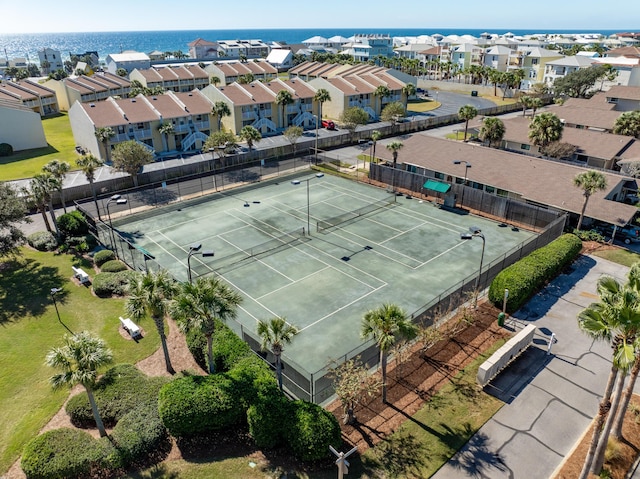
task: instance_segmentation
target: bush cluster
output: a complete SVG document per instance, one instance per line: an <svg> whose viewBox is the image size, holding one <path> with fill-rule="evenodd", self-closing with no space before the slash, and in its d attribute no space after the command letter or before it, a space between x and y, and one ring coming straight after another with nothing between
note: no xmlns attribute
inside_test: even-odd
<svg viewBox="0 0 640 479"><path fill-rule="evenodd" d="M99 273L94 276L92 283L93 289L96 295L100 297L110 297L113 295L124 296L126 292L129 282L134 281L138 273L134 271L128 270L115 273Z"/></svg>
<svg viewBox="0 0 640 479"><path fill-rule="evenodd" d="M304 461L314 461L326 457L329 453L328 446L338 447L341 443L341 431L338 421L332 414L316 404L298 400L293 402L291 406L293 418L288 420L286 424L286 436L289 447L297 458Z"/></svg>
<svg viewBox="0 0 640 479"><path fill-rule="evenodd" d="M604 236L598 231L594 229L588 230L580 230L574 229L573 233L577 236L583 241L594 241L602 243L606 241Z"/></svg>
<svg viewBox="0 0 640 479"><path fill-rule="evenodd" d="M56 249L58 245L58 243L55 237L51 232L46 231L42 231L31 234L27 238L28 244L39 251L52 251Z"/></svg>
<svg viewBox="0 0 640 479"><path fill-rule="evenodd" d="M124 271L128 269L126 265L122 261L118 260L111 260L102 264L100 268L102 273L114 273Z"/></svg>
<svg viewBox="0 0 640 479"><path fill-rule="evenodd" d="M84 478L108 475L152 455L156 455L170 447L168 434L158 415L157 402L158 391L168 380L163 378L148 378L132 365L118 365L108 371L100 380L94 390L94 395L105 425L115 425L109 438L94 439L88 434L82 431L67 429L57 429L39 436L27 444L23 454L22 467L28 478L76 477ZM85 426L95 425L86 393L72 397L67 406L67 411L71 416L73 423Z"/></svg>
<svg viewBox="0 0 640 479"><path fill-rule="evenodd" d="M213 354L214 370L217 372L223 372L230 371L239 360L249 355L253 354L248 344L238 337L230 328L220 321L216 320L216 325L213 337ZM186 341L189 349L197 364L204 370L208 370L207 345L206 336L199 330L191 329L186 335Z"/></svg>
<svg viewBox="0 0 640 479"><path fill-rule="evenodd" d="M78 211L72 211L59 216L57 219L58 228L64 237L85 236L88 232L88 225L86 219L82 213Z"/></svg>
<svg viewBox="0 0 640 479"><path fill-rule="evenodd" d="M495 306L502 308L505 288L509 290L509 295L506 306L507 312L513 312L520 308L530 297L542 288L545 284L556 276L564 267L575 259L581 250L582 242L578 237L572 234L565 234L549 244L537 250L500 272L491 283L489 290L489 299Z"/></svg>
<svg viewBox="0 0 640 479"><path fill-rule="evenodd" d="M111 250L107 249L102 249L94 254L93 259L95 264L99 267L106 262L116 259L115 252Z"/></svg>

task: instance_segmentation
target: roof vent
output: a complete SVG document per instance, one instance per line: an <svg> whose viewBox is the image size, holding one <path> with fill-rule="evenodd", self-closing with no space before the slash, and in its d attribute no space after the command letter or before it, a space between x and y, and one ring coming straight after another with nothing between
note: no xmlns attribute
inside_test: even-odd
<svg viewBox="0 0 640 479"><path fill-rule="evenodd" d="M136 99L131 99L131 102L134 103L136 102Z"/></svg>
<svg viewBox="0 0 640 479"><path fill-rule="evenodd" d="M152 97L153 100L157 100L157 97L155 96Z"/></svg>
<svg viewBox="0 0 640 479"><path fill-rule="evenodd" d="M92 102L89 106L91 107L89 108L94 108L95 106L94 102L93 104Z"/></svg>

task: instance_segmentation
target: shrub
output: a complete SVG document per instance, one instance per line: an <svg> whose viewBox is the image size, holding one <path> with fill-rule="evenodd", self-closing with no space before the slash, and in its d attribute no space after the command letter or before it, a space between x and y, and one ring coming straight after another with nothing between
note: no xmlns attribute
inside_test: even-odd
<svg viewBox="0 0 640 479"><path fill-rule="evenodd" d="M281 395L275 376L267 363L254 354L251 354L239 360L236 364L227 374L235 383L235 388L238 400L242 402L245 409L264 398L270 398L274 394Z"/></svg>
<svg viewBox="0 0 640 479"><path fill-rule="evenodd" d="M95 264L99 267L106 262L116 259L114 251L108 249L104 249L99 251L95 254L93 258Z"/></svg>
<svg viewBox="0 0 640 479"><path fill-rule="evenodd" d="M200 330L196 329L190 329L185 336L188 348L195 361L203 370L207 371L207 352L206 354L207 343L206 338Z"/></svg>
<svg viewBox="0 0 640 479"><path fill-rule="evenodd" d="M113 295L123 296L126 294L129 282L133 281L138 273L134 271L128 270L115 273L99 273L94 276L92 283L93 289L96 295L100 297L110 297Z"/></svg>
<svg viewBox="0 0 640 479"><path fill-rule="evenodd" d="M6 143L0 143L0 157L7 157L12 155L13 153L13 148L10 144Z"/></svg>
<svg viewBox="0 0 640 479"><path fill-rule="evenodd" d="M100 268L101 272L106 273L114 273L124 271L128 269L126 265L122 261L118 260L111 260L104 263Z"/></svg>
<svg viewBox="0 0 640 479"><path fill-rule="evenodd" d="M168 431L175 436L185 436L227 429L241 422L245 417L245 410L240 401L236 400L233 381L224 374L217 374L208 376L190 376L176 379L162 387L159 394L158 406L160 417Z"/></svg>
<svg viewBox="0 0 640 479"><path fill-rule="evenodd" d="M34 248L40 251L51 251L55 250L58 245L58 243L55 237L51 232L46 231L42 231L31 234L27 238L28 244Z"/></svg>
<svg viewBox="0 0 640 479"><path fill-rule="evenodd" d="M88 233L88 225L85 217L78 211L71 211L73 212L65 213L57 218L57 223L62 235L66 237L71 236L82 236Z"/></svg>
<svg viewBox="0 0 640 479"><path fill-rule="evenodd" d="M291 403L292 417L288 420L286 430L287 441L292 451L297 458L304 461L314 461L327 457L329 453L329 446L338 447L341 442L341 431L337 419L329 412L318 405L304 401L298 400Z"/></svg>
<svg viewBox="0 0 640 479"><path fill-rule="evenodd" d="M271 389L247 409L247 420L249 427L249 433L259 448L274 448L279 446L285 442L286 438L285 432L290 422L292 404L279 390L275 384L275 388Z"/></svg>
<svg viewBox="0 0 640 479"><path fill-rule="evenodd" d="M601 233L594 229L590 230L580 230L574 229L572 233L577 236L583 241L592 241L601 242L601 243L605 242L605 237Z"/></svg>
<svg viewBox="0 0 640 479"><path fill-rule="evenodd" d="M229 371L242 358L252 354L250 346L244 341L227 326L221 322L217 324L213 339L213 359L216 372Z"/></svg>
<svg viewBox="0 0 640 479"><path fill-rule="evenodd" d="M66 428L49 431L38 436L29 442L25 447L21 461L21 466L27 477L31 479L41 479L71 477L88 477L95 466L100 463L106 449L104 445L94 439L87 432Z"/></svg>
<svg viewBox="0 0 640 479"><path fill-rule="evenodd" d="M501 308L504 298L504 290L509 288L509 295L506 306L508 312L516 311L534 294L550 280L554 278L565 266L573 261L581 250L582 244L580 239L572 234L565 234L549 244L537 250L500 272L491 283L489 290L489 299L495 305Z"/></svg>

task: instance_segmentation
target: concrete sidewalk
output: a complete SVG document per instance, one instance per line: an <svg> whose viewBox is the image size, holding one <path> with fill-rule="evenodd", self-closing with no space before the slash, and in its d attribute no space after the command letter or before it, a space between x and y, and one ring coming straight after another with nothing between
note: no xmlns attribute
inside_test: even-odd
<svg viewBox="0 0 640 479"><path fill-rule="evenodd" d="M530 323L538 328L534 342L525 353L496 378L485 390L506 402L497 414L482 427L458 453L433 476L437 479L482 478L510 478L545 479L550 477L586 430L596 413L610 367L611 350L607 344L593 341L578 329L577 316L580 311L599 298L596 292L596 283L603 274L625 281L628 268L596 257L582 256L574 263L571 273L561 275L523 307L506 325L518 331ZM555 333L558 340L552 347L552 354L546 355L550 333Z"/></svg>

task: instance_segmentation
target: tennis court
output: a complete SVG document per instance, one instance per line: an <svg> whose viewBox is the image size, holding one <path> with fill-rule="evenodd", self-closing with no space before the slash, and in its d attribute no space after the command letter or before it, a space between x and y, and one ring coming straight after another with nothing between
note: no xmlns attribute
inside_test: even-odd
<svg viewBox="0 0 640 479"><path fill-rule="evenodd" d="M382 189L332 176L317 177L315 172L308 171L280 178L115 220L114 227L131 242L154 255L157 263L181 281L186 281L189 261L193 278L216 272L244 296L237 319L245 330L255 332L257 321L281 315L301 330L284 354L308 371L318 371L332 359L339 358L360 345L360 323L365 312L385 302L397 303L411 314L449 288L478 271L483 243L478 237L466 242L459 237L471 226L480 227L486 239L484 258L485 265L534 235L530 232L501 227L496 222L439 208L415 198L397 197ZM199 243L203 248L188 260L190 246ZM205 257L199 253L213 249L215 257Z"/></svg>

